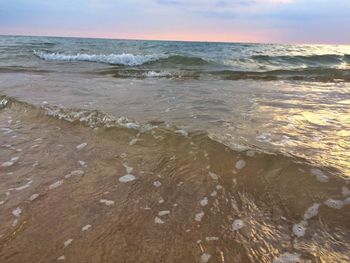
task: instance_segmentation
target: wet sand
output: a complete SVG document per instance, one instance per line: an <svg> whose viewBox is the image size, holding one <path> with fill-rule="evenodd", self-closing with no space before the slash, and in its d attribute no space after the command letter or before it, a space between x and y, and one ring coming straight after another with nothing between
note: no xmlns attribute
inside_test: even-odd
<svg viewBox="0 0 350 263"><path fill-rule="evenodd" d="M349 262L350 240L350 194L348 180L335 176L332 169L324 167L313 167L304 160L279 154L270 154L256 148L239 152L210 139L203 133L182 133L154 126L140 127L130 122L112 126L101 113L81 117L79 121L69 118L68 111L61 111L53 117L47 107L40 108L2 96L7 101L0 110L0 175L0 262L235 262Z"/></svg>

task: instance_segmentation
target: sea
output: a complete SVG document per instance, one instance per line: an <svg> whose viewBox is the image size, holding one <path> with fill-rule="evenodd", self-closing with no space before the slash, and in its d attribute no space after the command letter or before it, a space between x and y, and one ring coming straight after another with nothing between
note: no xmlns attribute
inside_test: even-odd
<svg viewBox="0 0 350 263"><path fill-rule="evenodd" d="M127 262L274 262L350 262L350 45L312 45L155 41L21 36L0 36L0 262L74 262L112 263Z"/></svg>

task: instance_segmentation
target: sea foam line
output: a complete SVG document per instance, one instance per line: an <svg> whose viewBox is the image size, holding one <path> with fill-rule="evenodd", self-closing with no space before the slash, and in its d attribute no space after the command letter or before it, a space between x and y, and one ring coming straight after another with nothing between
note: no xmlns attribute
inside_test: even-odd
<svg viewBox="0 0 350 263"><path fill-rule="evenodd" d="M80 53L73 55L61 53L54 53L56 52L51 53L42 51L33 51L34 55L44 60L61 61L83 61L105 63L110 64L130 66L138 66L150 62L158 60L162 58L166 58L166 56L158 54L150 55L135 55L127 53L117 54L107 54L109 55L101 54L88 54Z"/></svg>

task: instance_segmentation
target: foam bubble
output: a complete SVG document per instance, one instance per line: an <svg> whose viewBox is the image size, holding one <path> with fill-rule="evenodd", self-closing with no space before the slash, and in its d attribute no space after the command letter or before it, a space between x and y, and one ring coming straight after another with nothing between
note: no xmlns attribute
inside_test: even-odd
<svg viewBox="0 0 350 263"><path fill-rule="evenodd" d="M82 230L83 232L89 230L92 226L89 224L84 226L81 228L81 232Z"/></svg>
<svg viewBox="0 0 350 263"><path fill-rule="evenodd" d="M119 178L119 182L125 183L130 182L135 180L137 178L133 175L131 174L127 174Z"/></svg>
<svg viewBox="0 0 350 263"><path fill-rule="evenodd" d="M247 163L243 160L240 160L236 162L235 167L235 168L239 170L244 168L246 164Z"/></svg>
<svg viewBox="0 0 350 263"><path fill-rule="evenodd" d="M133 170L133 168L129 166L128 165L127 163L123 163L124 168L125 167L127 174L130 174Z"/></svg>
<svg viewBox="0 0 350 263"><path fill-rule="evenodd" d="M220 239L217 237L207 237L205 238L207 242L212 241L216 241Z"/></svg>
<svg viewBox="0 0 350 263"><path fill-rule="evenodd" d="M240 229L244 227L245 225L243 221L239 219L236 219L232 224L232 230L233 230L235 231Z"/></svg>
<svg viewBox="0 0 350 263"><path fill-rule="evenodd" d="M80 166L85 167L86 166L86 162L85 161L79 160L78 162Z"/></svg>
<svg viewBox="0 0 350 263"><path fill-rule="evenodd" d="M18 223L18 219L16 218L12 223L12 227L15 227Z"/></svg>
<svg viewBox="0 0 350 263"><path fill-rule="evenodd" d="M256 135L256 139L257 141L266 142L271 142L272 138L272 134L270 133L263 133L261 134L257 136Z"/></svg>
<svg viewBox="0 0 350 263"><path fill-rule="evenodd" d="M200 205L203 206L209 205L208 204L208 199L209 198L205 197L200 201Z"/></svg>
<svg viewBox="0 0 350 263"><path fill-rule="evenodd" d="M156 181L152 183L154 184L153 185L156 187L160 187L162 185L160 181Z"/></svg>
<svg viewBox="0 0 350 263"><path fill-rule="evenodd" d="M310 219L318 214L318 210L320 206L320 204L316 203L315 202L312 206L307 209L304 215L304 220L306 220Z"/></svg>
<svg viewBox="0 0 350 263"><path fill-rule="evenodd" d="M255 156L255 152L252 150L248 150L246 153L247 156L250 157L254 157Z"/></svg>
<svg viewBox="0 0 350 263"><path fill-rule="evenodd" d="M69 173L70 174L65 175L65 178L70 178L72 176L80 176L84 175L84 171L82 170L75 170Z"/></svg>
<svg viewBox="0 0 350 263"><path fill-rule="evenodd" d="M218 175L212 172L209 172L208 175L214 180L218 180L219 179Z"/></svg>
<svg viewBox="0 0 350 263"><path fill-rule="evenodd" d="M36 194L32 194L29 198L30 201L33 201L39 197L39 194L35 193Z"/></svg>
<svg viewBox="0 0 350 263"><path fill-rule="evenodd" d="M149 71L145 73L145 76L150 78L161 77L171 76L171 74L170 73L165 71L159 72L151 71Z"/></svg>
<svg viewBox="0 0 350 263"><path fill-rule="evenodd" d="M217 196L217 191L214 190L214 191L209 195L213 197Z"/></svg>
<svg viewBox="0 0 350 263"><path fill-rule="evenodd" d="M301 262L300 258L300 254L286 252L284 253L278 257L273 259L273 263L297 263Z"/></svg>
<svg viewBox="0 0 350 263"><path fill-rule="evenodd" d="M198 213L195 215L195 220L199 222L201 221L205 213L202 211Z"/></svg>
<svg viewBox="0 0 350 263"><path fill-rule="evenodd" d="M329 181L329 177L327 175L326 176L322 170L316 168L312 168L311 171L311 175L316 176L316 179L319 181L324 183Z"/></svg>
<svg viewBox="0 0 350 263"><path fill-rule="evenodd" d="M85 142L83 143L82 143L76 146L76 149L80 150L86 147L87 145L87 143Z"/></svg>
<svg viewBox="0 0 350 263"><path fill-rule="evenodd" d="M111 206L115 204L116 203L112 200L102 199L101 198L99 202L104 204L108 206Z"/></svg>
<svg viewBox="0 0 350 263"><path fill-rule="evenodd" d="M292 230L295 236L300 237L304 236L306 231L306 229L304 225L306 223L300 222L302 223L295 224L293 225Z"/></svg>
<svg viewBox="0 0 350 263"><path fill-rule="evenodd" d="M63 186L63 180L60 180L54 183L49 186L49 190L51 190L61 186L62 184Z"/></svg>
<svg viewBox="0 0 350 263"><path fill-rule="evenodd" d="M63 245L64 243L64 247L66 247L70 245L73 241L73 239L69 239L65 241L64 241Z"/></svg>
<svg viewBox="0 0 350 263"><path fill-rule="evenodd" d="M340 209L344 206L344 202L341 200L329 199L325 201L324 204L330 208L339 209Z"/></svg>
<svg viewBox="0 0 350 263"><path fill-rule="evenodd" d="M22 211L23 210L19 207L18 207L12 211L12 213L15 217L19 217L21 215Z"/></svg>
<svg viewBox="0 0 350 263"><path fill-rule="evenodd" d="M32 183L32 180L29 181L25 184L24 185L19 187L7 189L10 190L20 191L30 187Z"/></svg>
<svg viewBox="0 0 350 263"><path fill-rule="evenodd" d="M5 135L9 134L13 132L13 130L9 128L1 128L2 131L4 135Z"/></svg>
<svg viewBox="0 0 350 263"><path fill-rule="evenodd" d="M165 210L163 211L159 211L158 214L160 217L163 216L170 214L170 211L169 210Z"/></svg>
<svg viewBox="0 0 350 263"><path fill-rule="evenodd" d="M59 257L58 256L57 261L64 261L66 259L64 255L63 255Z"/></svg>
<svg viewBox="0 0 350 263"><path fill-rule="evenodd" d="M211 255L207 253L203 253L205 254L202 254L201 259L202 260L199 262L204 263L210 262L209 261L211 257Z"/></svg>
<svg viewBox="0 0 350 263"><path fill-rule="evenodd" d="M186 130L182 129L178 130L177 130L174 132L183 135L181 136L187 137L188 136L188 132Z"/></svg>
<svg viewBox="0 0 350 263"><path fill-rule="evenodd" d="M10 160L3 163L2 164L1 166L5 168L7 167L11 167L13 165L18 161L19 157L14 157L10 159Z"/></svg>
<svg viewBox="0 0 350 263"><path fill-rule="evenodd" d="M140 140L137 138L133 138L135 139L132 139L129 143L130 146L134 145Z"/></svg>
<svg viewBox="0 0 350 263"><path fill-rule="evenodd" d="M164 224L165 222L161 219L159 217L155 217L154 222L154 223L159 224Z"/></svg>

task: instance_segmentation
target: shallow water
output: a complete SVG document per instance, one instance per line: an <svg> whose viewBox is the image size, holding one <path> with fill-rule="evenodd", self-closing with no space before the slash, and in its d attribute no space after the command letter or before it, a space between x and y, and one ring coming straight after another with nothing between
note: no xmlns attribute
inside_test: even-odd
<svg viewBox="0 0 350 263"><path fill-rule="evenodd" d="M149 49L174 54L181 46L183 52L195 52L200 57L203 44L111 41L74 39L22 38L1 37L1 55L12 58L1 60L0 79L0 262L349 262L350 238L350 162L350 105L349 85L346 79L331 82L288 79L264 81L255 79L230 80L202 73L194 77L164 77L154 73L142 76L115 76L116 65L78 61L42 60L32 51L67 53L69 48L71 57L77 52L92 53L91 44L97 42L96 49L102 52L111 46L125 47L118 54L139 50L138 56ZM203 60L224 57L218 46L228 52L229 45L212 44ZM304 48L304 57L312 56L311 47L289 46L298 57ZM265 46L249 45L245 55L254 51L269 54ZM323 50L331 51L346 59L336 47L324 46L317 49L317 56ZM163 62L162 67L175 68L173 59ZM203 73L203 63L197 60L195 67ZM190 68L181 68L181 72L194 70L193 60ZM135 65L137 72L150 70ZM281 62L278 67L291 70L286 66ZM282 53L282 45L275 49ZM326 64L321 58L318 63Z"/></svg>

